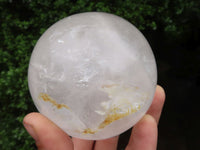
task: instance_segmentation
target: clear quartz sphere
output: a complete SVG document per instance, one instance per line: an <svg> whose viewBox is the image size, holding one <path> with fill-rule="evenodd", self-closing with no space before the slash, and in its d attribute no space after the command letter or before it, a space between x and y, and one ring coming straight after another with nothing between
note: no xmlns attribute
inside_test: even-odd
<svg viewBox="0 0 200 150"><path fill-rule="evenodd" d="M138 29L130 23L122 18L111 14L96 12L89 12L70 16L59 21L50 27L39 39L33 51L29 65L28 75L29 87L33 100L38 110L62 129L71 136L85 139L96 140L109 138L120 134L130 128L139 121L146 112L152 102L156 86L157 78L157 71L154 56L150 47L147 41Z"/></svg>

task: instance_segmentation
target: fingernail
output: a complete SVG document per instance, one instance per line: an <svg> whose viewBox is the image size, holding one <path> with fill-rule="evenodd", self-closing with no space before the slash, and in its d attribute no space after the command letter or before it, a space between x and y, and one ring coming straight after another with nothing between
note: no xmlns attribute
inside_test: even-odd
<svg viewBox="0 0 200 150"><path fill-rule="evenodd" d="M25 123L24 122L24 126L28 132L34 139L36 142L38 139L37 135L32 125Z"/></svg>

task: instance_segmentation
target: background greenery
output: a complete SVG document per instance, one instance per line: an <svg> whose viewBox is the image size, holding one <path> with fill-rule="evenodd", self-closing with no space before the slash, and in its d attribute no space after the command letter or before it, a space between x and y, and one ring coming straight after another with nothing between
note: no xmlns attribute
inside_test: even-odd
<svg viewBox="0 0 200 150"><path fill-rule="evenodd" d="M36 42L43 32L55 22L63 18L76 13L92 11L109 12L120 16L128 20L141 30L148 39L157 59L158 67L158 73L160 77L158 81L168 88L168 84L166 79L169 75L164 73L175 74L177 78L191 79L199 83L199 67L200 69L199 56L200 22L200 5L199 0L100 0L44 0L0 0L0 150L10 150L14 149L23 150L27 150L36 149L33 140L27 133L23 127L22 122L24 116L28 113L36 110L31 99L28 89L27 80L27 70L31 53ZM189 55L190 58L186 61L176 61L183 55ZM123 139L120 146L119 144L119 149L123 149ZM168 61L172 58L172 62Z"/></svg>

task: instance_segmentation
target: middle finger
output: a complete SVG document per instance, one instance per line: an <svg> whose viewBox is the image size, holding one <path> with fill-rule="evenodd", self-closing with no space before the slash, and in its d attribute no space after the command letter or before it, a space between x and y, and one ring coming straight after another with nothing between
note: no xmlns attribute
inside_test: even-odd
<svg viewBox="0 0 200 150"><path fill-rule="evenodd" d="M74 150L92 150L93 148L94 141L92 140L85 140L73 137L72 139L74 146Z"/></svg>

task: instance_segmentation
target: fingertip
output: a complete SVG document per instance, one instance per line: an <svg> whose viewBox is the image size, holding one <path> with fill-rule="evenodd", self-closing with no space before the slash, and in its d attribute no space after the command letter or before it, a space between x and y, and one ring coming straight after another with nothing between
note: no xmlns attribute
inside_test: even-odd
<svg viewBox="0 0 200 150"><path fill-rule="evenodd" d="M165 93L164 89L160 86L158 85L156 88L155 94L151 105L148 111L147 110L147 114L149 114L154 117L158 124L162 110L165 100Z"/></svg>
<svg viewBox="0 0 200 150"><path fill-rule="evenodd" d="M164 102L166 97L165 91L163 87L159 85L158 84L156 90L158 94L157 95L158 98Z"/></svg>
<svg viewBox="0 0 200 150"><path fill-rule="evenodd" d="M33 112L28 114L24 117L23 122L23 124L32 124L32 123L34 120L34 118L40 116L40 114L36 112Z"/></svg>
<svg viewBox="0 0 200 150"><path fill-rule="evenodd" d="M157 128L157 123L154 117L148 114L146 114L134 127L135 132L138 132L135 130L139 130L141 136L142 134L143 136L143 131L145 135L147 131L148 133L153 127L153 129ZM148 127L147 125L148 123Z"/></svg>
<svg viewBox="0 0 200 150"><path fill-rule="evenodd" d="M139 122L137 125L138 127L138 125L141 126L144 124L146 125L146 124L150 125L148 126L157 127L157 123L154 117L148 114L146 114Z"/></svg>
<svg viewBox="0 0 200 150"><path fill-rule="evenodd" d="M30 113L25 116L23 120L23 124L28 133L31 135L36 142L38 141L38 137L37 132L34 126L35 126L34 123L34 118L39 115L39 113L33 112L34 113Z"/></svg>

